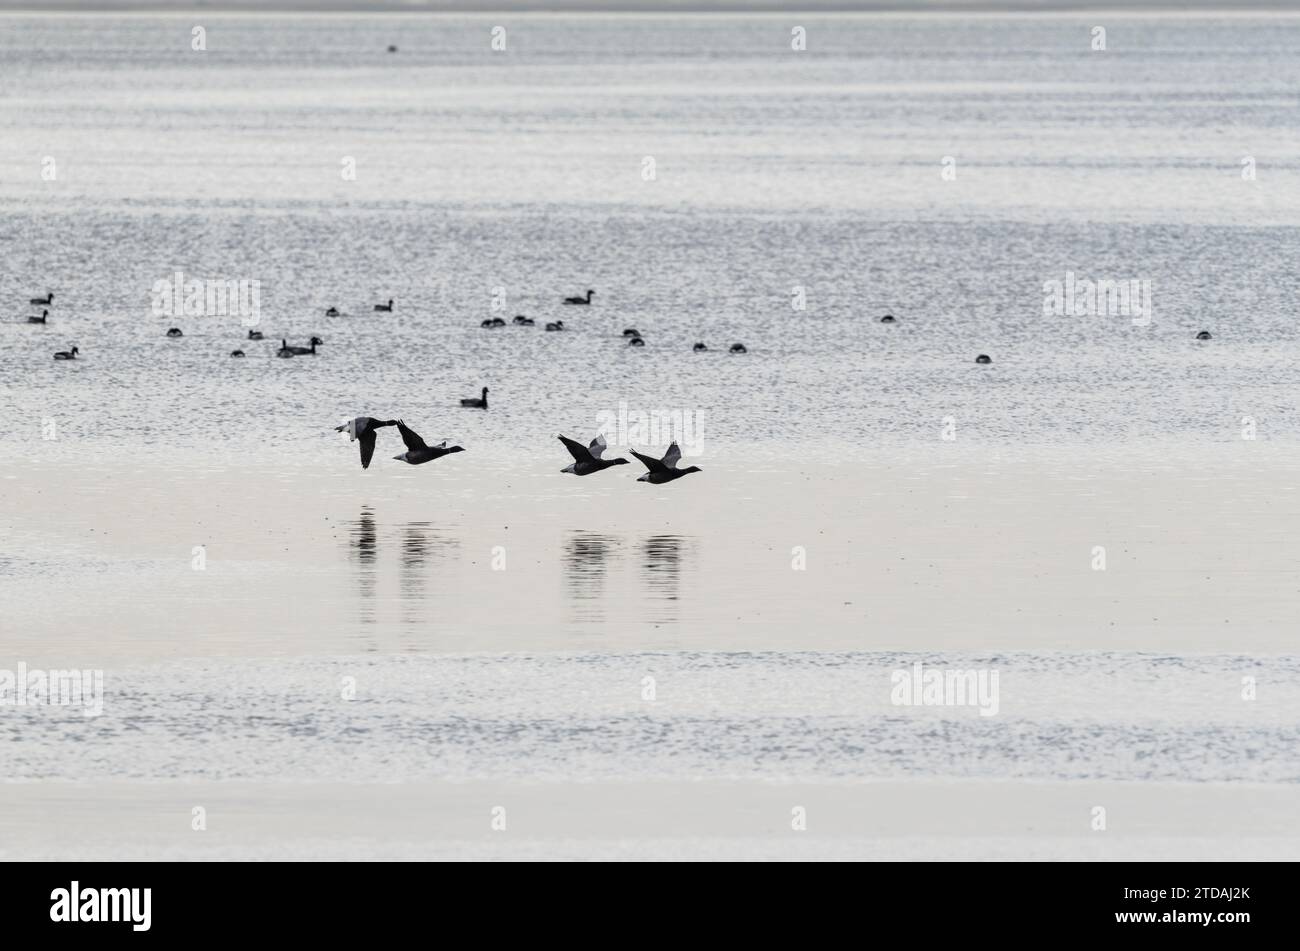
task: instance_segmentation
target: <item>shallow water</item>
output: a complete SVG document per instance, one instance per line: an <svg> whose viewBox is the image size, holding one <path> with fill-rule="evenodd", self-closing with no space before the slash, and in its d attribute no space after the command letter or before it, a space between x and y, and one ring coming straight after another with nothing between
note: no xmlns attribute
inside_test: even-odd
<svg viewBox="0 0 1300 951"><path fill-rule="evenodd" d="M767 787L790 781L859 803L859 785L897 781L897 827L928 837L932 819L967 814L947 784L1016 781L998 822L959 833L1019 839L923 846L919 855L1063 855L1044 835L1075 835L1100 783L1110 803L1146 789L1234 793L1213 831L1200 808L1150 807L1157 836L1181 837L1193 855L1251 854L1236 836L1268 834L1272 854L1295 851L1294 809L1270 794L1295 788L1296 584L1300 457L1293 264L1300 247L1299 17L1106 15L1108 50L1089 51L1091 20L1060 17L806 17L809 50L792 52L788 17L509 16L507 53L488 48L494 17L204 16L208 50L190 50L191 16L0 16L0 406L0 663L105 670L105 715L6 706L0 725L12 838L35 826L107 829L56 854L196 855L167 831L196 783L250 784L247 854L280 855L281 781L319 788L324 831L305 826L295 854L329 855L380 818L379 793L329 792L326 783L442 783L573 783L611 854L726 854L700 812L705 783L746 783L756 832L771 825ZM891 705L889 671L916 660L1002 672L1001 712ZM637 483L639 463L578 480L555 434L587 438L603 427L615 451L661 451L674 436L701 473L664 487ZM431 442L450 437L468 451L415 469L393 460L401 441L387 429L369 471L334 425L359 413L403 418ZM1067 277L1150 282L1151 314L1045 314L1044 284ZM188 279L259 282L257 315L156 314L153 287L181 270ZM661 810L671 843L619 813L599 785L680 783ZM414 845L405 828L360 854L443 854L487 809L478 800ZM879 854L883 830L846 819L835 847ZM160 784L155 815L94 784ZM1038 783L1063 784L1026 829L1020 810ZM22 324L30 296L55 292L48 326ZM278 340L301 343L323 336L318 356L275 359ZM482 330L480 320L518 314L538 325ZM555 835L573 835L573 817L557 792ZM773 842L736 839L738 854L771 854ZM35 780L54 798L26 801L15 791ZM489 411L459 408L488 385ZM53 854L39 836L13 854ZM537 854L585 854L564 839ZM55 364L50 353L76 345L81 359ZM591 308L559 303L592 287Z"/></svg>

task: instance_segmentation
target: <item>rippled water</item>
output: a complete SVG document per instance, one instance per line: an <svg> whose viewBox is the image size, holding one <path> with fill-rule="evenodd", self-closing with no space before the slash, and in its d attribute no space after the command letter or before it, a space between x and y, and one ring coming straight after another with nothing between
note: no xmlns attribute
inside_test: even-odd
<svg viewBox="0 0 1300 951"><path fill-rule="evenodd" d="M1092 18L805 15L809 49L791 51L789 17L508 16L506 53L489 48L496 17L202 16L208 49L191 50L192 16L0 16L0 534L0 660L107 669L105 716L11 707L0 720L4 781L480 781L996 781L1295 785L1294 537L1300 529L1295 261L1300 250L1300 17L1106 15L1107 50L1090 50ZM622 413L689 420L701 474L664 488L634 483L639 465L576 480L555 433L585 438ZM1002 670L1004 711L901 709L888 702L889 670L916 660ZM259 282L258 342L238 316L156 314L153 287L181 270L187 278ZM466 454L409 470L389 429L368 472L333 425L359 413L404 418L426 437L460 441ZM1045 314L1044 284L1067 277L1150 282L1152 317ZM613 433L615 448L664 449L667 435ZM26 325L29 297L53 291L48 325ZM323 336L319 355L275 359L279 339L301 344ZM483 330L481 320L518 314L537 325ZM457 402L491 387L487 413ZM1242 677L1260 680L1259 702L1242 701ZM81 359L56 364L50 354L76 345ZM593 287L592 307L560 304Z"/></svg>

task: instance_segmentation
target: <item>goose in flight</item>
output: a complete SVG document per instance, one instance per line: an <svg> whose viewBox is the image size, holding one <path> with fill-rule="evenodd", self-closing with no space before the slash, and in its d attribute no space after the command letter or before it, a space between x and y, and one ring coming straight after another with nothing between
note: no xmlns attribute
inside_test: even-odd
<svg viewBox="0 0 1300 951"><path fill-rule="evenodd" d="M645 465L648 471L636 481L644 481L654 484L661 484L673 481L687 474L703 471L694 465L684 469L677 468L677 464L680 460L681 454L678 444L674 442L670 446L662 459L656 459L631 449L631 454Z"/></svg>
<svg viewBox="0 0 1300 951"><path fill-rule="evenodd" d="M481 398L464 398L460 400L460 405L465 408L475 408L488 409L488 394L489 390L486 386L481 389Z"/></svg>
<svg viewBox="0 0 1300 951"><path fill-rule="evenodd" d="M462 446L448 446L446 440L436 446L431 447L416 433L404 424L403 420L398 420L397 425L408 451L394 457L394 459L417 465L438 459L445 455L464 451Z"/></svg>
<svg viewBox="0 0 1300 951"><path fill-rule="evenodd" d="M393 426L399 424L399 420L381 420L363 415L335 428L336 432L347 432L351 441L360 441L360 458L363 469L368 468L375 450L378 428Z"/></svg>
<svg viewBox="0 0 1300 951"><path fill-rule="evenodd" d="M583 476L591 474L616 465L628 464L628 460L620 457L606 459L602 456L608 445L603 434L598 434L586 448L580 443L563 435L557 437L565 446L575 461L560 472Z"/></svg>
<svg viewBox="0 0 1300 951"><path fill-rule="evenodd" d="M567 297L562 302L567 305L591 305L591 298L595 293L593 289L588 289L585 298L580 296L572 297Z"/></svg>

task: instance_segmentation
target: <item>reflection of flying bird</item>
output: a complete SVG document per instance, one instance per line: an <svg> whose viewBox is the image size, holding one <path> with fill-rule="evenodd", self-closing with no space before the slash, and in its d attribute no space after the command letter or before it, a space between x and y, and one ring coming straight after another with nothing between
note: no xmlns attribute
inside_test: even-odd
<svg viewBox="0 0 1300 951"><path fill-rule="evenodd" d="M587 447L580 443L563 435L556 437L564 444L575 461L569 466L561 470L561 472L584 476L617 465L628 464L628 460L620 457L608 459L602 458L604 452L607 448L607 443L603 435L597 435Z"/></svg>
<svg viewBox="0 0 1300 951"><path fill-rule="evenodd" d="M397 425L404 442L407 447L407 451L393 458L413 465L417 465L432 461L448 454L465 451L462 446L448 446L445 440L437 446L431 447L416 433L404 424L403 420L398 420Z"/></svg>
<svg viewBox="0 0 1300 951"><path fill-rule="evenodd" d="M377 434L376 429L384 427L398 425L398 420L381 420L370 417L358 417L336 428L336 432L347 432L351 441L360 441L360 458L363 469L368 468L375 450Z"/></svg>
<svg viewBox="0 0 1300 951"><path fill-rule="evenodd" d="M678 445L675 441L670 446L662 459L656 459L645 455L634 450L630 452L647 467L647 473L639 477L637 481L644 481L656 484L661 484L673 481L687 474L703 471L694 465L684 469L678 469L677 464L682 456Z"/></svg>

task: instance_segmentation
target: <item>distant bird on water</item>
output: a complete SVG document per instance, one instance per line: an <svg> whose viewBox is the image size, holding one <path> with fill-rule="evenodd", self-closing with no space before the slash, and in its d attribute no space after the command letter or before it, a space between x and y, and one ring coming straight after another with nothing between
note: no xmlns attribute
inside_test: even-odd
<svg viewBox="0 0 1300 951"><path fill-rule="evenodd" d="M392 299L389 299L387 304L378 304L374 305L374 312L392 312L394 303Z"/></svg>
<svg viewBox="0 0 1300 951"><path fill-rule="evenodd" d="M446 440L436 446L431 447L416 433L399 420L397 424L404 442L407 447L407 451L393 458L416 466L431 461L452 453L463 452L463 446L448 446Z"/></svg>
<svg viewBox="0 0 1300 951"><path fill-rule="evenodd" d="M729 349L729 352L735 354L746 354L748 351L744 344L737 342L732 345Z"/></svg>
<svg viewBox="0 0 1300 951"><path fill-rule="evenodd" d="M534 326L536 321L523 315L516 315L513 319L513 324L517 326Z"/></svg>
<svg viewBox="0 0 1300 951"><path fill-rule="evenodd" d="M506 326L506 322L502 317L484 319L481 323L481 327L488 329Z"/></svg>
<svg viewBox="0 0 1300 951"><path fill-rule="evenodd" d="M977 356L975 361L977 364L984 365L991 364L992 360L987 354L981 354Z"/></svg>
<svg viewBox="0 0 1300 951"><path fill-rule="evenodd" d="M178 328L173 327L168 329L166 332L166 336L170 338L178 338L183 336L183 332Z"/></svg>
<svg viewBox="0 0 1300 951"><path fill-rule="evenodd" d="M486 386L481 389L481 398L476 399L472 398L464 398L460 400L460 405L465 408L475 408L488 409L488 394L489 390Z"/></svg>
<svg viewBox="0 0 1300 951"><path fill-rule="evenodd" d="M547 331L564 331L564 326L563 321L554 321L546 324L544 329Z"/></svg>
<svg viewBox="0 0 1300 951"><path fill-rule="evenodd" d="M53 293L51 292L42 298L33 298L29 300L29 305L36 305L40 306L45 305L52 305Z"/></svg>
<svg viewBox="0 0 1300 951"><path fill-rule="evenodd" d="M330 317L336 317L340 315L340 313L337 308L332 306L325 311L325 316Z"/></svg>
<svg viewBox="0 0 1300 951"><path fill-rule="evenodd" d="M310 340L310 347L305 347L295 346L286 348L292 351L292 355L316 355L316 346L324 342L319 336L313 336Z"/></svg>
<svg viewBox="0 0 1300 951"><path fill-rule="evenodd" d="M706 344L702 342L698 342L694 344L693 349L694 352L703 352L709 350Z"/></svg>
<svg viewBox="0 0 1300 951"><path fill-rule="evenodd" d="M1208 340L1212 339L1211 333L1203 330L1199 332L1196 336L1196 340Z"/></svg>
<svg viewBox="0 0 1300 951"><path fill-rule="evenodd" d="M645 465L648 471L636 480L656 484L661 484L673 481L687 474L703 471L694 465L684 469L678 469L676 464L680 461L681 455L679 445L675 442L670 445L662 459L656 459L631 449L631 454Z"/></svg>
<svg viewBox="0 0 1300 951"><path fill-rule="evenodd" d="M607 443L603 435L597 435L586 448L580 443L563 435L556 437L563 443L574 459L574 463L564 469L560 472L584 476L618 465L629 464L627 459L619 457L607 459L601 457L607 448Z"/></svg>
<svg viewBox="0 0 1300 951"><path fill-rule="evenodd" d="M264 339L264 335L261 331L249 330L247 339L252 340L260 340Z"/></svg>
<svg viewBox="0 0 1300 951"><path fill-rule="evenodd" d="M632 347L645 347L645 340L639 336L629 338L628 345Z"/></svg>
<svg viewBox="0 0 1300 951"><path fill-rule="evenodd" d="M586 293L586 297L567 297L562 302L567 305L591 305L591 298L595 293L593 289L588 289Z"/></svg>
<svg viewBox="0 0 1300 951"><path fill-rule="evenodd" d="M621 334L625 337L637 337L641 336L639 331L634 328L625 328Z"/></svg>
<svg viewBox="0 0 1300 951"><path fill-rule="evenodd" d="M48 314L48 310L43 310L42 315L38 317L36 316L28 316L25 321L30 324L43 324L47 323Z"/></svg>
<svg viewBox="0 0 1300 951"><path fill-rule="evenodd" d="M241 358L245 357L244 350L236 349L230 353L230 356L236 358Z"/></svg>
<svg viewBox="0 0 1300 951"><path fill-rule="evenodd" d="M74 345L70 351L62 351L54 353L54 360L70 360L75 359L80 350Z"/></svg>
<svg viewBox="0 0 1300 951"><path fill-rule="evenodd" d="M289 347L286 340L282 339L282 346L276 352L276 356L280 358L291 358L295 356L294 348Z"/></svg>
<svg viewBox="0 0 1300 951"><path fill-rule="evenodd" d="M886 314L880 318L880 323L891 324L896 323L896 319L890 314Z"/></svg>
<svg viewBox="0 0 1300 951"><path fill-rule="evenodd" d="M377 429L390 426L399 425L399 420L381 420L363 415L335 428L336 432L347 432L351 441L360 441L360 458L363 469L368 468L374 453L376 445Z"/></svg>

